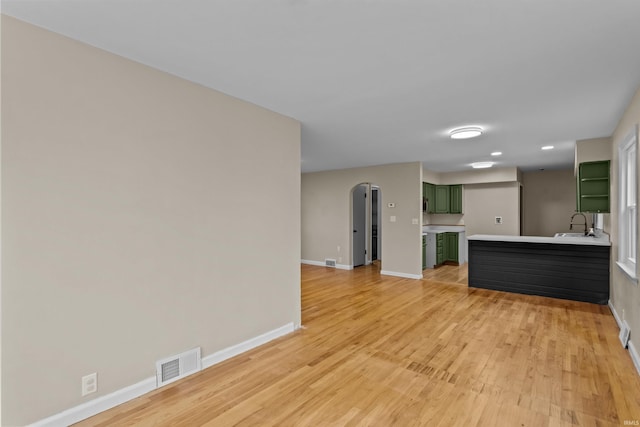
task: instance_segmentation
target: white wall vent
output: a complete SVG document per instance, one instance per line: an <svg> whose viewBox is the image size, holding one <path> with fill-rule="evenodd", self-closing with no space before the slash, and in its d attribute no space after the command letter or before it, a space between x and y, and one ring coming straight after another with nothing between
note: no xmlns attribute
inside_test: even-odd
<svg viewBox="0 0 640 427"><path fill-rule="evenodd" d="M325 259L325 265L329 267L335 267L336 265L336 260L334 259Z"/></svg>
<svg viewBox="0 0 640 427"><path fill-rule="evenodd" d="M201 370L202 369L201 356L201 350L199 346L197 348L184 352L180 354L163 359L156 362L156 367L157 387L160 387L185 377Z"/></svg>
<svg viewBox="0 0 640 427"><path fill-rule="evenodd" d="M620 330L619 337L624 349L628 347L628 345L630 334L630 328L625 319L622 323Z"/></svg>

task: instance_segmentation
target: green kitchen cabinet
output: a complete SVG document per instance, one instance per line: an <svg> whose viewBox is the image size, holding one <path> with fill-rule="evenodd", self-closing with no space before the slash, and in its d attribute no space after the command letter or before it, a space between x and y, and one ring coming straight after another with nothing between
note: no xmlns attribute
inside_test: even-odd
<svg viewBox="0 0 640 427"><path fill-rule="evenodd" d="M423 195L423 212L430 214L462 214L462 185L436 185L424 182L423 183L422 191Z"/></svg>
<svg viewBox="0 0 640 427"><path fill-rule="evenodd" d="M462 214L462 185L449 185L450 198L449 209L449 213L454 214Z"/></svg>
<svg viewBox="0 0 640 427"><path fill-rule="evenodd" d="M436 195L435 194L435 186L436 185L424 182L423 185L423 198L425 202L423 211L430 214L434 213Z"/></svg>
<svg viewBox="0 0 640 427"><path fill-rule="evenodd" d="M459 258L458 254L459 244L458 245L459 234L455 232L446 232L444 238L444 261L449 261L453 262L458 263Z"/></svg>
<svg viewBox="0 0 640 427"><path fill-rule="evenodd" d="M444 237L445 233L438 233L436 239L436 265L441 265L444 261L444 247L445 241Z"/></svg>
<svg viewBox="0 0 640 427"><path fill-rule="evenodd" d="M580 163L578 168L577 187L577 212L598 213L606 213L610 212L610 199L609 195L610 189L610 160L598 161Z"/></svg>
<svg viewBox="0 0 640 427"><path fill-rule="evenodd" d="M426 269L426 253L427 247L426 249L427 243L427 238L424 234L422 237L422 268L423 270Z"/></svg>
<svg viewBox="0 0 640 427"><path fill-rule="evenodd" d="M435 185L435 206L434 213L438 214L443 213L449 213L450 207L450 186L446 185Z"/></svg>

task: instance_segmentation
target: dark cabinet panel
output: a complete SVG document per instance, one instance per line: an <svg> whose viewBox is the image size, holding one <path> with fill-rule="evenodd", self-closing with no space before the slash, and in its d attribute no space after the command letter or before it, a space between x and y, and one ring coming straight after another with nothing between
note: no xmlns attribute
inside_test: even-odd
<svg viewBox="0 0 640 427"><path fill-rule="evenodd" d="M519 242L509 242L469 240L469 250L468 285L472 287L582 301L600 304L607 304L609 299L609 282L610 246L600 246Z"/></svg>

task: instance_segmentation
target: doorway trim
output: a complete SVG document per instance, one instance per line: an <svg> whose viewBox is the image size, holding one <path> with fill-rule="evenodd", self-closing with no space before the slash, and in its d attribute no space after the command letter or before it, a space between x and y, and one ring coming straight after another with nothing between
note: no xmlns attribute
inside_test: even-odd
<svg viewBox="0 0 640 427"><path fill-rule="evenodd" d="M364 245L365 251L363 264L358 264L358 266L365 265L370 265L373 261L372 257L373 231L373 225L372 190L377 190L377 203L378 207L376 227L377 225L377 241L382 242L383 229L382 228L382 191L379 185L374 184L367 182L362 182L353 186L349 193L350 202L349 237L349 252L351 256L350 263L351 268L355 268L355 261L354 228L355 216L357 212L354 206L354 192L359 188L364 187L366 197L364 209L364 227L365 241ZM376 258L382 262L382 244L379 244Z"/></svg>

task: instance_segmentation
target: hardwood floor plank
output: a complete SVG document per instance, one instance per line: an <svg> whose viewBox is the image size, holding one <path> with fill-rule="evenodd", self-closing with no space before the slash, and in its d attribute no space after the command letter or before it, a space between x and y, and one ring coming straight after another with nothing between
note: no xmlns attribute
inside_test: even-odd
<svg viewBox="0 0 640 427"><path fill-rule="evenodd" d="M448 266L426 271L422 281L380 275L377 264L349 271L303 265L301 285L304 328L170 385L81 422L79 426L471 426L621 426L625 420L640 420L640 379L627 352L619 345L617 326L607 306L467 288L467 267Z"/></svg>

